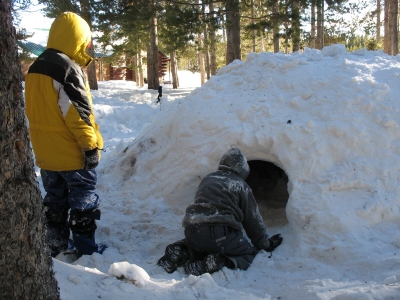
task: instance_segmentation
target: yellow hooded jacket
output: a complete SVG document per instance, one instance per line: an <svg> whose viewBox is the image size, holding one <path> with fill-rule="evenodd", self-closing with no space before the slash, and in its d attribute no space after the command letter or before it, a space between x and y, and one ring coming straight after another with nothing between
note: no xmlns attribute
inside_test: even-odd
<svg viewBox="0 0 400 300"><path fill-rule="evenodd" d="M70 12L66 12L57 17L51 26L46 50L40 55L30 68L25 80L25 92L26 110L29 123L29 130L37 166L45 170L58 171L66 171L82 169L84 165L84 151L103 148L103 141L92 111L92 100L89 87L86 81L85 75L81 67L87 67L93 59L84 51L91 40L91 33L88 24L79 16Z"/></svg>

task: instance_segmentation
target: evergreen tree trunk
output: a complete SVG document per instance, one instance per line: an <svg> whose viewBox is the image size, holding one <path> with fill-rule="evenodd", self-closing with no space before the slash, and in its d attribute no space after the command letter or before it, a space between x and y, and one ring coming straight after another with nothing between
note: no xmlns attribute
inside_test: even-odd
<svg viewBox="0 0 400 300"><path fill-rule="evenodd" d="M139 87L140 77L138 66L138 54L135 54L132 59L133 67L133 79L136 83L137 87L138 85Z"/></svg>
<svg viewBox="0 0 400 300"><path fill-rule="evenodd" d="M273 16L272 20L273 32L273 37L274 53L278 53L279 51L280 46L279 43L279 28L278 9L278 1L274 4L273 9Z"/></svg>
<svg viewBox="0 0 400 300"><path fill-rule="evenodd" d="M389 54L390 44L389 25L389 6L387 3L388 0L385 0L384 3L384 44L383 42L384 49L383 49L385 53Z"/></svg>
<svg viewBox="0 0 400 300"><path fill-rule="evenodd" d="M398 54L398 34L397 30L398 26L397 24L398 16L398 0L385 0L385 24L384 47L384 52L390 55L394 56Z"/></svg>
<svg viewBox="0 0 400 300"><path fill-rule="evenodd" d="M226 17L227 39L226 62L227 65L236 59L241 59L240 35L240 23L239 4L239 0L226 0Z"/></svg>
<svg viewBox="0 0 400 300"><path fill-rule="evenodd" d="M40 191L35 177L32 152L27 128L22 91L20 65L18 58L15 30L12 25L10 1L0 1L0 64L1 68L0 77L0 145L1 160L0 169L0 285L0 299L59 299L59 292L53 271L52 260L45 241L42 202Z"/></svg>
<svg viewBox="0 0 400 300"><path fill-rule="evenodd" d="M205 56L203 50L203 42L201 34L199 32L198 37L198 48L199 46L198 53L198 62L200 74L201 80L201 84L202 86L205 82L206 74L205 70L204 57Z"/></svg>
<svg viewBox="0 0 400 300"><path fill-rule="evenodd" d="M300 20L300 5L298 0L293 0L292 3L292 51L295 52L300 50L300 25L301 27Z"/></svg>
<svg viewBox="0 0 400 300"><path fill-rule="evenodd" d="M318 49L322 50L322 49L324 46L324 0L316 0L317 14L317 34L315 47Z"/></svg>
<svg viewBox="0 0 400 300"><path fill-rule="evenodd" d="M381 0L377 0L377 12L376 29L376 38L377 42L380 42L381 36L380 32L381 26Z"/></svg>
<svg viewBox="0 0 400 300"><path fill-rule="evenodd" d="M87 70L88 82L91 90L98 90L98 85L96 73L96 64L97 64L96 60L93 60L91 64L87 67ZM92 42L91 45L87 50L88 55L89 55L92 57L94 57L94 47Z"/></svg>
<svg viewBox="0 0 400 300"><path fill-rule="evenodd" d="M144 85L144 80L143 67L142 60L141 49L138 54L138 69L139 83L139 87L143 87Z"/></svg>
<svg viewBox="0 0 400 300"><path fill-rule="evenodd" d="M87 70L88 82L91 90L98 90L98 86L96 72L96 61L94 60L87 68ZM90 13L88 0L81 0L80 2L82 18L87 22L91 29L92 29L92 17ZM94 47L93 42L92 42L89 48L86 50L88 54L89 55L94 58L95 57L94 52Z"/></svg>
<svg viewBox="0 0 400 300"><path fill-rule="evenodd" d="M209 80L211 76L210 73L210 65L209 50L208 43L209 45L208 37L207 26L206 22L203 22L204 43L204 47L205 63L205 67L207 78L207 80ZM206 5L203 0L202 11L202 12L205 17L205 5Z"/></svg>
<svg viewBox="0 0 400 300"><path fill-rule="evenodd" d="M137 74L137 86L142 87L144 86L144 76L143 72L142 55L142 49L141 47L142 43L140 39L138 37L137 44L137 54L135 55Z"/></svg>
<svg viewBox="0 0 400 300"><path fill-rule="evenodd" d="M177 89L179 86L178 72L175 51L171 51L170 55L170 59L171 71L172 77L173 89Z"/></svg>
<svg viewBox="0 0 400 300"><path fill-rule="evenodd" d="M256 30L252 29L252 51L255 52L256 52L256 38L255 31ZM251 22L253 26L255 22L254 21L254 0L251 0Z"/></svg>
<svg viewBox="0 0 400 300"><path fill-rule="evenodd" d="M316 27L315 25L316 21L315 12L315 0L312 0L311 5L311 24L310 41L310 48L315 48L316 31Z"/></svg>
<svg viewBox="0 0 400 300"><path fill-rule="evenodd" d="M395 56L399 53L398 48L398 0L393 0L392 5L393 11L391 8L390 14L389 31L390 31L392 36L393 36L392 47L392 55Z"/></svg>
<svg viewBox="0 0 400 300"><path fill-rule="evenodd" d="M159 85L158 62L158 57L157 34L157 21L154 15L149 21L150 25L150 37L147 49L147 73L148 89L158 90ZM151 7L151 2L150 5Z"/></svg>
<svg viewBox="0 0 400 300"><path fill-rule="evenodd" d="M213 19L210 25L210 35L209 33L210 39L210 69L211 75L216 75L217 71L217 62L216 58L217 54L216 35L215 21ZM214 5L211 1L209 5L210 12L214 12ZM212 17L214 17L214 14L212 14Z"/></svg>

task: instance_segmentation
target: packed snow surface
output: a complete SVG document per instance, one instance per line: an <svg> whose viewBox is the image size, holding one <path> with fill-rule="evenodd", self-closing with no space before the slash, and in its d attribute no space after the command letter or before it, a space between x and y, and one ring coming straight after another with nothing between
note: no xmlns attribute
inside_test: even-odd
<svg viewBox="0 0 400 300"><path fill-rule="evenodd" d="M235 61L222 69L200 88L198 73L180 72L181 89L175 90L164 84L161 105L155 103L158 91L139 88L132 82L115 81L99 82L99 91L92 91L96 116L105 141L105 151L98 169L98 192L101 198L102 219L98 221L97 240L108 245L108 249L101 255L84 256L70 264L67 257L53 260L62 299L338 299L400 299L400 130L400 59L377 51L346 52L344 45L332 45L321 50L309 49L291 54L250 53L244 61ZM264 160L279 166L288 176L289 199L286 207L287 225L266 228L269 235L281 233L285 240L272 254L261 251L247 271L224 269L211 275L187 276L181 267L170 275L155 264L168 244L183 238L181 223L186 206L192 203L195 190L202 177L215 170L221 157L232 146L238 146L249 160Z"/></svg>

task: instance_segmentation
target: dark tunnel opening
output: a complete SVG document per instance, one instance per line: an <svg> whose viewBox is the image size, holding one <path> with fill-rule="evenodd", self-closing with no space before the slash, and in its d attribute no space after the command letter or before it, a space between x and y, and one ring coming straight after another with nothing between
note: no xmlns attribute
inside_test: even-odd
<svg viewBox="0 0 400 300"><path fill-rule="evenodd" d="M246 181L252 189L255 198L259 207L260 212L267 227L280 226L285 226L288 222L286 215L286 207L289 196L287 185L289 180L287 175L284 170L283 170L271 162L256 160L248 161L250 169L250 173Z"/></svg>

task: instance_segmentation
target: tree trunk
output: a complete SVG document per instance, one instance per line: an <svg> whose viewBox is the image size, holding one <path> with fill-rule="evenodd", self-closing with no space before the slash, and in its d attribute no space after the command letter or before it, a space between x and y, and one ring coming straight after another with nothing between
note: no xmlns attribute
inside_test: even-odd
<svg viewBox="0 0 400 300"><path fill-rule="evenodd" d="M324 46L324 0L316 0L317 12L317 31L316 44L316 48L322 50Z"/></svg>
<svg viewBox="0 0 400 300"><path fill-rule="evenodd" d="M300 50L300 25L301 27L300 20L300 5L298 0L293 0L292 3L292 51L295 52Z"/></svg>
<svg viewBox="0 0 400 300"><path fill-rule="evenodd" d="M389 48L390 50L389 44L390 44L389 25L389 7L388 0L385 0L384 3L384 46L384 52L388 54L389 54Z"/></svg>
<svg viewBox="0 0 400 300"><path fill-rule="evenodd" d="M381 26L381 0L377 0L377 11L376 28L376 38L377 42L380 42L381 36L380 32Z"/></svg>
<svg viewBox="0 0 400 300"><path fill-rule="evenodd" d="M147 73L148 89L158 90L159 85L158 62L158 57L157 34L157 21L154 15L149 21L150 23L150 37L147 49Z"/></svg>
<svg viewBox="0 0 400 300"><path fill-rule="evenodd" d="M316 19L315 16L315 0L312 0L311 7L311 26L310 43L310 48L315 48L315 41L316 37L315 33L316 29L315 24Z"/></svg>
<svg viewBox="0 0 400 300"><path fill-rule="evenodd" d="M280 46L279 43L279 28L278 9L278 1L274 4L273 9L273 16L272 20L273 24L272 23L273 29L273 37L274 53L278 53L279 51Z"/></svg>
<svg viewBox="0 0 400 300"><path fill-rule="evenodd" d="M98 90L98 85L96 73L96 64L97 64L96 60L93 60L92 62L87 68L88 82L91 90ZM92 57L94 57L94 47L92 42L91 45L87 50L88 55L89 55Z"/></svg>
<svg viewBox="0 0 400 300"><path fill-rule="evenodd" d="M256 30L252 29L252 51L255 52L256 52L256 38L255 31ZM251 23L253 26L255 22L254 19L254 0L251 0Z"/></svg>
<svg viewBox="0 0 400 300"><path fill-rule="evenodd" d="M200 73L201 81L201 85L203 85L204 84L206 80L205 81L206 76L204 59L203 42L202 37L200 32L198 35L198 64Z"/></svg>
<svg viewBox="0 0 400 300"><path fill-rule="evenodd" d="M208 37L207 26L206 22L203 22L203 26L204 40L203 42L204 46L205 64L205 68L207 77L207 80L209 80L211 76L210 73L210 65L209 50L208 43L209 45ZM206 5L203 0L202 8L202 12L205 17L205 5Z"/></svg>
<svg viewBox="0 0 400 300"><path fill-rule="evenodd" d="M175 51L171 51L170 56L170 62L172 79L173 89L177 89L179 86L178 71L177 66L176 55Z"/></svg>
<svg viewBox="0 0 400 300"><path fill-rule="evenodd" d="M392 2L392 6L390 11L390 15L389 30L391 35L393 36L392 41L392 55L395 56L399 53L398 48L398 0L393 0Z"/></svg>
<svg viewBox="0 0 400 300"><path fill-rule="evenodd" d="M0 285L0 299L59 299L59 292L53 271L52 260L45 241L42 202L40 191L35 177L32 154L25 116L23 95L21 82L22 78L18 58L15 30L12 25L10 1L0 1L0 64L1 68L0 77L0 145L1 160L0 169Z"/></svg>
<svg viewBox="0 0 400 300"><path fill-rule="evenodd" d="M241 59L240 35L240 23L239 4L239 0L226 0L226 17L227 39L226 62L227 65L236 59Z"/></svg>
<svg viewBox="0 0 400 300"><path fill-rule="evenodd" d="M217 55L216 30L214 18L211 23L210 24L210 35L209 33L210 39L210 69L211 75L216 75L217 71L217 61L216 57ZM212 14L213 19L214 15L212 12L214 11L214 5L211 1L208 8Z"/></svg>
<svg viewBox="0 0 400 300"><path fill-rule="evenodd" d="M398 5L398 0L385 0L385 18L384 22L385 26L384 25L385 30L384 41L384 52L390 55L398 55L398 37L397 33Z"/></svg>
<svg viewBox="0 0 400 300"><path fill-rule="evenodd" d="M98 90L98 86L96 72L96 61L94 60L87 68L87 70L88 82L91 90ZM92 28L92 17L90 13L89 6L90 5L87 0L81 0L80 2L82 18L87 22L90 28L91 30ZM90 46L86 51L90 56L94 58L95 56L94 52L94 48L93 41Z"/></svg>
<svg viewBox="0 0 400 300"><path fill-rule="evenodd" d="M135 81L137 86L139 86L140 78L138 67L138 54L135 54L132 59L132 63L133 81Z"/></svg>

